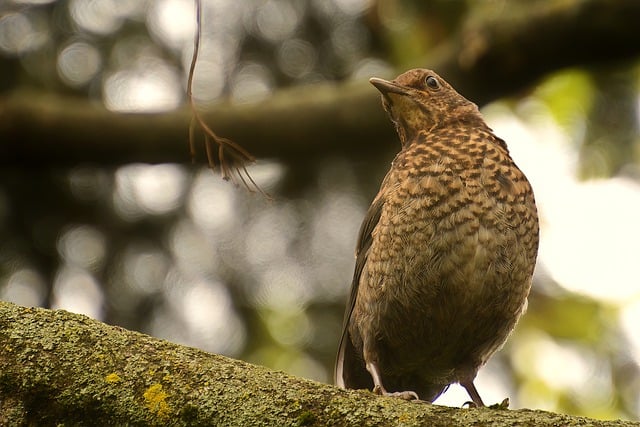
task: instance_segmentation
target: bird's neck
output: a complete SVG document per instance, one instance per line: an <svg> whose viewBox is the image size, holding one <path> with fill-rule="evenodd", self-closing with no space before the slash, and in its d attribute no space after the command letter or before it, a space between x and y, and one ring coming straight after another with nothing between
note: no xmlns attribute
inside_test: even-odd
<svg viewBox="0 0 640 427"><path fill-rule="evenodd" d="M459 105L448 111L434 111L427 108L422 108L422 114L410 115L404 115L392 120L395 124L396 130L403 147L415 140L420 133L436 133L443 129L459 128L478 129L491 130L484 121L476 105L468 101L463 104Z"/></svg>

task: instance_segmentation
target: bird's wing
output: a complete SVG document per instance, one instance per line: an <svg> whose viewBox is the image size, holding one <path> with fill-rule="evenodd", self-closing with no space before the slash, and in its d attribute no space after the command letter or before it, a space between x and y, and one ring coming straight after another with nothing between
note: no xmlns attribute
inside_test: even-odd
<svg viewBox="0 0 640 427"><path fill-rule="evenodd" d="M383 197L377 197L368 210L360 229L357 246L355 270L352 282L350 294L345 313L340 343L334 373L336 385L344 388L344 372L345 354L347 347L351 345L348 330L350 319L355 303L359 285L361 274L367 259L369 249L372 243L372 234L379 221L384 203Z"/></svg>

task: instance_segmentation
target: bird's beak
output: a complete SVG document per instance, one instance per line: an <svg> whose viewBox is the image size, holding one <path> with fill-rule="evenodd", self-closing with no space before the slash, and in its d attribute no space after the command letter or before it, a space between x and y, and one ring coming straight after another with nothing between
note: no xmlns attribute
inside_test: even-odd
<svg viewBox="0 0 640 427"><path fill-rule="evenodd" d="M397 84L392 81L389 81L374 77L369 79L369 82L374 86L384 95L391 94L408 95L408 88Z"/></svg>

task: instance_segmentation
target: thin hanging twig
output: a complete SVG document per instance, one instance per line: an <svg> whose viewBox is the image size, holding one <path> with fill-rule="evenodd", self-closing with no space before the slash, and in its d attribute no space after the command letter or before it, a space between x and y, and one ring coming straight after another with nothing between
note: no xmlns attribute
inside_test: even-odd
<svg viewBox="0 0 640 427"><path fill-rule="evenodd" d="M252 192L257 190L266 197L269 197L256 183L250 175L247 169L247 165L256 162L255 157L238 144L226 138L218 136L205 122L197 109L192 90L196 63L198 58L201 35L201 0L195 0L196 16L196 33L195 33L193 54L188 77L187 96L192 115L189 131L189 149L192 161L195 162L195 128L199 128L204 134L204 142L208 165L213 170L216 166L215 151L212 145L217 144L218 161L223 179L231 181L238 185L237 177L247 189Z"/></svg>

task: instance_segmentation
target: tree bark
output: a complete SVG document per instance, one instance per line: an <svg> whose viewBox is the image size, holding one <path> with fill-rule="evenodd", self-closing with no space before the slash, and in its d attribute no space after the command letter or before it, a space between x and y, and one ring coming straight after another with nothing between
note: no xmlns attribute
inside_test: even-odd
<svg viewBox="0 0 640 427"><path fill-rule="evenodd" d="M640 32L636 29L640 18L640 2L636 0L565 0L552 2L506 3L504 12L498 17L469 21L457 37L419 61L416 65L434 69L469 99L480 105L526 89L550 72L569 66L600 64L635 60L640 55ZM84 162L106 165L139 162L188 162L187 131L190 115L186 109L160 114L121 114L108 111L104 107L80 99L18 92L0 98L0 165L73 165ZM392 126L384 116L377 92L364 81L335 84L326 83L280 90L264 102L242 105L220 104L206 114L207 121L218 134L232 139L258 157L291 161L307 157L389 150L395 139Z"/></svg>
<svg viewBox="0 0 640 427"><path fill-rule="evenodd" d="M626 421L602 421L532 410L459 409L379 397L367 391L347 391L199 350L178 345L96 321L84 316L63 311L21 307L7 302L0 302L0 425L243 425L311 426L360 425L448 426L453 425L552 425L631 426L640 424Z"/></svg>

